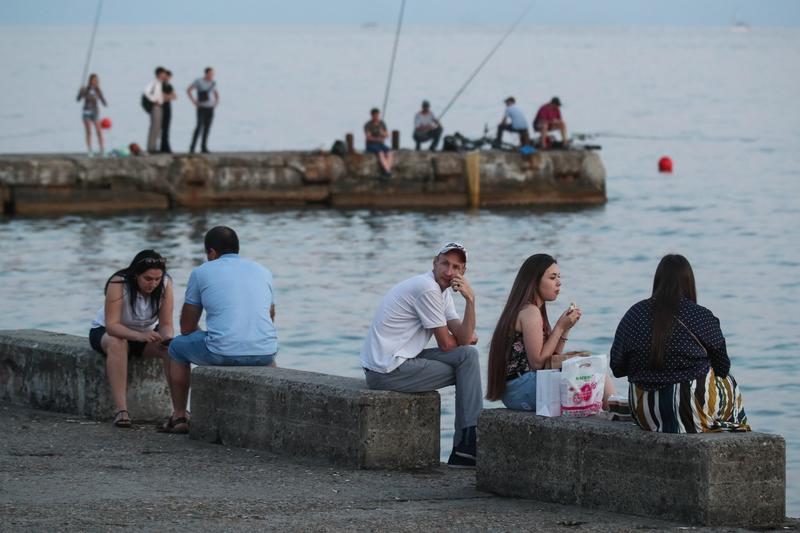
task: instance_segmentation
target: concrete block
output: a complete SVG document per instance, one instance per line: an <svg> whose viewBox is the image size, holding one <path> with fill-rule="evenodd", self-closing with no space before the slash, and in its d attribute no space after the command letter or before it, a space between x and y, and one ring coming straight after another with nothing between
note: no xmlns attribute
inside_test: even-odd
<svg viewBox="0 0 800 533"><path fill-rule="evenodd" d="M759 433L665 434L646 432L629 422L615 422L593 418L545 418L527 412L493 409L481 412L478 428L479 442L477 485L478 489L506 496L519 497L711 526L763 527L781 524L785 516L785 442L782 436Z"/></svg>
<svg viewBox="0 0 800 533"><path fill-rule="evenodd" d="M107 419L113 416L113 406L105 371L105 359L90 348L88 338L39 330L0 330L0 400L41 409L64 412L96 419ZM153 420L168 416L171 411L171 402L160 359L130 359L128 373L128 403L131 416L134 420Z"/></svg>
<svg viewBox="0 0 800 533"><path fill-rule="evenodd" d="M288 369L263 367L196 367L192 373L192 411L191 438L230 446L271 450L280 454L321 458L336 463L367 469L409 469L439 465L440 398L437 392L414 394L367 390L364 380Z"/></svg>

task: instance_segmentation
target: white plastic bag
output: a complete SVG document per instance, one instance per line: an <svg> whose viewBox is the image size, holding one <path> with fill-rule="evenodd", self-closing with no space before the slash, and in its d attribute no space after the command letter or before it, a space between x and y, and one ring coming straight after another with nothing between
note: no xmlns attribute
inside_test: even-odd
<svg viewBox="0 0 800 533"><path fill-rule="evenodd" d="M560 379L561 371L557 369L552 370L538 370L536 373L536 414L549 417L556 417L561 415L560 384Z"/></svg>
<svg viewBox="0 0 800 533"><path fill-rule="evenodd" d="M581 417L595 415L601 411L604 389L607 360L606 355L594 355L587 357L577 357L563 361L560 382L560 397L562 416Z"/></svg>

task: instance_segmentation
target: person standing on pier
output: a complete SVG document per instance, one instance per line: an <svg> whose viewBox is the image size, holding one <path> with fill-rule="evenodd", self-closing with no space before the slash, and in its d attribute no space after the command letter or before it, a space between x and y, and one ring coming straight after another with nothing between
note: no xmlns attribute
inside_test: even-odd
<svg viewBox="0 0 800 533"><path fill-rule="evenodd" d="M159 430L170 433L187 433L189 426L187 404L190 382L190 364L214 366L274 366L278 348L277 335L274 323L275 311L272 273L258 263L239 257L239 239L233 229L218 225L207 232L204 239L207 262L193 270L189 278L180 318L181 336L174 338L169 346L170 366L169 378L174 412ZM199 330L199 321L205 309L207 331Z"/></svg>
<svg viewBox="0 0 800 533"><path fill-rule="evenodd" d="M91 127L94 126L97 135L99 148L101 157L104 153L104 140L100 120L98 101L102 102L103 106L107 107L107 103L100 88L98 75L93 73L89 77L87 85L80 88L77 98L77 101L84 100L82 115L85 131L85 136L88 156L92 158L92 140Z"/></svg>
<svg viewBox="0 0 800 533"><path fill-rule="evenodd" d="M162 89L164 101L162 108L162 126L160 152L168 154L172 152L169 140L169 131L171 123L171 102L177 99L177 95L174 90L171 84L172 72L167 69L165 79L162 85Z"/></svg>
<svg viewBox="0 0 800 533"><path fill-rule="evenodd" d="M157 152L158 148L157 144L160 138L162 126L164 97L163 92L163 84L166 78L167 70L160 66L155 69L155 79L148 84L144 90L144 97L142 102L146 110L149 108L150 123L148 132L147 149L148 153L153 154Z"/></svg>
<svg viewBox="0 0 800 533"><path fill-rule="evenodd" d="M387 177L391 176L391 169L393 164L394 156L389 147L384 143L389 134L386 125L380 118L380 109L374 108L370 110L371 118L364 126L366 142L366 152L377 154L383 177Z"/></svg>
<svg viewBox="0 0 800 533"><path fill-rule="evenodd" d="M517 105L514 97L508 97L505 101L506 109L501 123L498 126L494 146L499 147L502 143L502 139L504 131L509 131L519 135L521 145L525 145L529 143L530 139L528 129L528 123L522 111Z"/></svg>
<svg viewBox="0 0 800 533"><path fill-rule="evenodd" d="M416 144L416 150L419 151L423 142L433 141L429 147L430 151L435 151L438 145L443 129L440 123L430 110L430 103L426 100L423 101L421 110L415 115L414 122L414 130L413 137Z"/></svg>
<svg viewBox="0 0 800 533"><path fill-rule="evenodd" d="M190 153L194 153L198 138L202 132L201 152L206 154L210 153L207 146L208 137L213 119L215 107L219 104L219 95L214 78L214 71L212 67L207 67L204 72L204 76L195 80L187 89L187 93L191 101L197 110L197 123L193 135L190 147ZM196 91L196 96L192 93Z"/></svg>
<svg viewBox="0 0 800 533"><path fill-rule="evenodd" d="M548 148L550 144L548 132L556 129L560 131L562 139L562 144L565 145L569 142L568 139L566 125L561 115L560 108L562 104L558 97L553 97L550 101L539 108L533 123L533 130L541 133L540 144L540 148Z"/></svg>
<svg viewBox="0 0 800 533"><path fill-rule="evenodd" d="M169 362L163 340L173 337L173 294L172 281L166 272L166 259L152 250L142 250L133 259L128 267L114 273L107 281L105 287L105 301L91 325L89 340L92 348L106 357L106 370L115 407L114 426L128 428L132 426L126 400L128 363L129 358L150 357L162 357L167 371Z"/></svg>
<svg viewBox="0 0 800 533"><path fill-rule="evenodd" d="M367 386L371 389L405 392L420 392L431 391L451 385L456 385L456 404L454 446L448 461L449 467L473 468L476 463L476 429L478 416L482 406L482 393L478 351L473 345L478 342L475 332L476 316L474 292L464 276L467 262L467 252L461 243L449 242L435 252L432 271L408 279L394 286L384 297L376 313L360 355L360 360L365 372ZM453 292L458 292L466 301L463 320L458 316L453 299ZM432 336L436 338L437 348L424 349Z"/></svg>

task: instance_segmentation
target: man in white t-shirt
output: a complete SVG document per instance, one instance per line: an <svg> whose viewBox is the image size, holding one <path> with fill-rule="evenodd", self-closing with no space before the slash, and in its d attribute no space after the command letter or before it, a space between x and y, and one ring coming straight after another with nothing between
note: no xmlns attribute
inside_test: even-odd
<svg viewBox="0 0 800 533"><path fill-rule="evenodd" d="M369 388L402 392L419 392L436 390L451 385L456 385L456 406L454 446L447 465L454 467L474 467L476 454L476 428L478 416L482 406L482 393L478 351L473 345L478 342L475 333L475 297L471 287L465 278L467 252L461 243L451 242L441 247L435 254L432 271L408 279L394 286L384 297L377 311L360 355ZM453 301L454 290L465 299L464 319L460 319ZM437 348L424 349L432 336L436 338Z"/></svg>

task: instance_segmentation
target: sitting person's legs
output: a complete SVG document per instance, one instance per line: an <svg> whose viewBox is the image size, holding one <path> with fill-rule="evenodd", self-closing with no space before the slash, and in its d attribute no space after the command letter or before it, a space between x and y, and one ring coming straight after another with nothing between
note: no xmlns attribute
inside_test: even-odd
<svg viewBox="0 0 800 533"><path fill-rule="evenodd" d="M422 392L435 390L451 385L456 385L456 403L454 447L461 444L462 436L477 424L477 419L482 407L482 394L478 350L472 346L460 346L446 353L438 348L424 349L416 358L408 359L392 372L385 374L370 371L366 373L367 384L371 389L390 390L401 392Z"/></svg>

